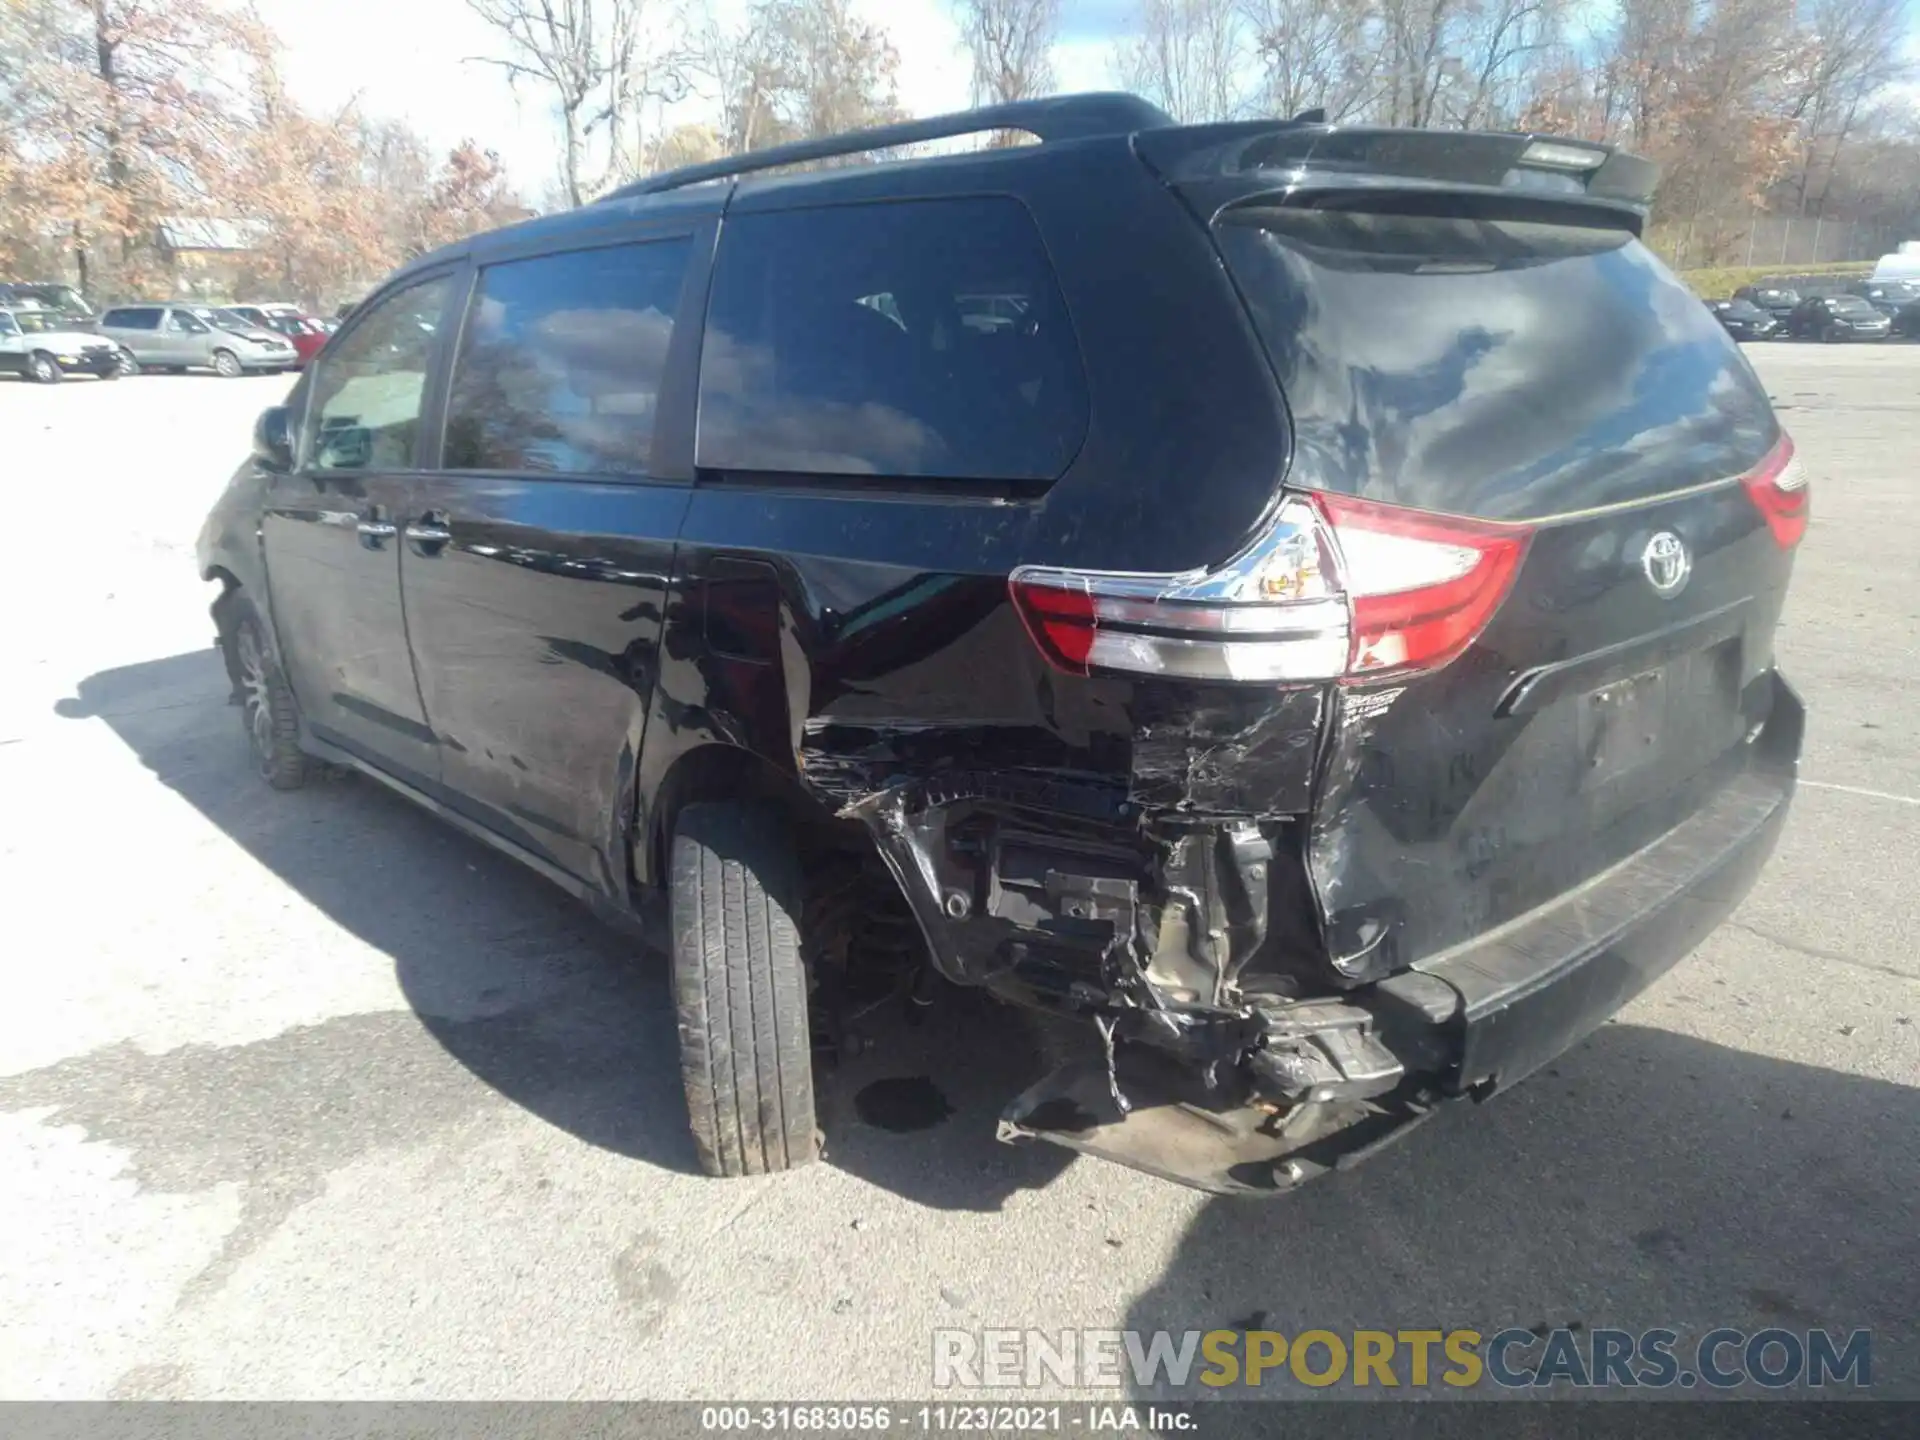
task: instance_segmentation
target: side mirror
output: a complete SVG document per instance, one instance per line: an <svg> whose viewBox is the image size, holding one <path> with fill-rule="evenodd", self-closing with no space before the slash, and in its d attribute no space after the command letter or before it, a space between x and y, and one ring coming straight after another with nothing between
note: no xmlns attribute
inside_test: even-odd
<svg viewBox="0 0 1920 1440"><path fill-rule="evenodd" d="M290 411L286 406L274 406L263 411L256 421L253 436L253 450L256 460L262 469L280 473L290 472L293 467L293 447Z"/></svg>

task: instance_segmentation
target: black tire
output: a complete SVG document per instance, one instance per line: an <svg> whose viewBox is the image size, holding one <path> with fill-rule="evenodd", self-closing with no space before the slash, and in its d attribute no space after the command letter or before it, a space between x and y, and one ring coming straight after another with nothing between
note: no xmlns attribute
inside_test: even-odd
<svg viewBox="0 0 1920 1440"><path fill-rule="evenodd" d="M121 349L116 358L116 373L122 377L137 375L140 371L140 365L130 351Z"/></svg>
<svg viewBox="0 0 1920 1440"><path fill-rule="evenodd" d="M238 378L245 372L236 354L228 349L222 348L214 351L212 358L213 369L224 378Z"/></svg>
<svg viewBox="0 0 1920 1440"><path fill-rule="evenodd" d="M710 1175L731 1177L788 1170L814 1160L818 1148L811 1064L807 979L797 926L801 911L802 871L790 828L776 807L748 802L689 804L679 815L671 851L672 966L683 1075L692 1132L702 1168Z"/></svg>
<svg viewBox="0 0 1920 1440"><path fill-rule="evenodd" d="M248 742L258 774L275 790L295 790L306 784L312 764L299 747L297 711L293 694L266 639L264 625L244 595L235 601L224 639L229 647L228 668L233 678Z"/></svg>
<svg viewBox="0 0 1920 1440"><path fill-rule="evenodd" d="M27 373L34 382L42 384L57 384L65 377L55 356L43 351L36 351L29 357Z"/></svg>

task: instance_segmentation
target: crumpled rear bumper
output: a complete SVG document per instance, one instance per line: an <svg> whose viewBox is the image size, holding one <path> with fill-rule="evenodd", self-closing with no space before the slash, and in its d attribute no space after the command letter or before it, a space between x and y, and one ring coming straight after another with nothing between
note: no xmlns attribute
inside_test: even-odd
<svg viewBox="0 0 1920 1440"><path fill-rule="evenodd" d="M1789 810L1805 712L1783 681L1778 704L1746 768L1687 820L1576 891L1487 935L1369 987L1269 1016L1259 1100L1219 1109L1193 1072L1138 1046L1121 1050L1110 1078L1104 1062L1078 1062L1057 1070L1014 1100L999 1126L1002 1140L1044 1139L1216 1193L1280 1194L1325 1171L1352 1165L1412 1129L1449 1097L1485 1098L1524 1078L1594 1030L1688 953L1740 903L1775 846Z"/></svg>

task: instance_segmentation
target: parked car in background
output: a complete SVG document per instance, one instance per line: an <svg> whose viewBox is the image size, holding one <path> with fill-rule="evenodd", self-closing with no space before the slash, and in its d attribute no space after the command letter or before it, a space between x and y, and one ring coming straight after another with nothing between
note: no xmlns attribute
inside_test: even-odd
<svg viewBox="0 0 1920 1440"><path fill-rule="evenodd" d="M322 320L293 308L236 306L229 307L243 315L259 314L261 327L284 337L296 349L300 366L304 366L323 346L331 330Z"/></svg>
<svg viewBox="0 0 1920 1440"><path fill-rule="evenodd" d="M1802 297L1798 291L1785 288L1747 286L1735 291L1732 299L1745 301L1765 311L1779 321L1785 322L1796 307L1801 303Z"/></svg>
<svg viewBox="0 0 1920 1440"><path fill-rule="evenodd" d="M1844 288L1846 293L1860 298L1890 318L1898 315L1903 308L1920 300L1920 282L1867 280L1853 282Z"/></svg>
<svg viewBox="0 0 1920 1440"><path fill-rule="evenodd" d="M59 312L33 305L11 303L0 308L0 372L20 373L41 384L57 383L67 373L88 373L104 379L117 378L120 373L115 345L98 334L74 328Z"/></svg>
<svg viewBox="0 0 1920 1440"><path fill-rule="evenodd" d="M1907 241L1901 243L1897 251L1882 256L1876 264L1872 277L1875 282L1898 281L1920 282L1920 241Z"/></svg>
<svg viewBox="0 0 1920 1440"><path fill-rule="evenodd" d="M280 307L259 307L235 305L210 306L193 304L188 307L200 318L217 327L251 340L263 342L283 341L295 350L296 362L285 368L298 369L304 358L294 333L301 328L298 313L285 311Z"/></svg>
<svg viewBox="0 0 1920 1440"><path fill-rule="evenodd" d="M932 996L946 980L1084 1027L1088 1039L1002 1113L1004 1139L1044 1139L1216 1191L1273 1194L1375 1151L1451 1097L1487 1098L1550 1062L1694 949L1747 892L1789 814L1805 711L1775 667L1775 627L1809 511L1805 472L1739 347L1638 240L1654 168L1603 146L1514 135L1357 130L1286 121L1184 127L1132 96L1077 96L1010 105L700 164L413 261L365 300L256 434L197 544L236 705L263 781L297 787L316 758L361 769L617 915L667 914L681 1065L696 1151L712 1174L783 1171L818 1154L811 1053L833 1048L860 995ZM761 169L1009 128L1039 143L762 178ZM1320 186L1343 198L1337 211L1289 203ZM1529 1154L1560 1165L1569 1139L1554 1132Z"/></svg>
<svg viewBox="0 0 1920 1440"><path fill-rule="evenodd" d="M1902 307L1890 322L1892 333L1906 338L1920 339L1920 299Z"/></svg>
<svg viewBox="0 0 1920 1440"><path fill-rule="evenodd" d="M246 317L253 324L263 328L271 328L274 317L282 315L301 316L306 312L299 306L284 302L248 302L230 304L226 307Z"/></svg>
<svg viewBox="0 0 1920 1440"><path fill-rule="evenodd" d="M1741 340L1761 340L1774 337L1781 325L1771 314L1747 300L1734 299L1708 302L1709 307L1728 333Z"/></svg>
<svg viewBox="0 0 1920 1440"><path fill-rule="evenodd" d="M98 320L97 312L76 287L60 282L15 282L0 283L0 305L19 306L36 306L57 312L67 330L93 330Z"/></svg>
<svg viewBox="0 0 1920 1440"><path fill-rule="evenodd" d="M174 372L203 367L229 377L290 369L298 363L298 354L285 337L245 325L240 316L231 317L241 329L227 329L215 321L220 308L194 303L167 302L119 306L108 310L100 319L100 332L121 348L123 374L136 367Z"/></svg>
<svg viewBox="0 0 1920 1440"><path fill-rule="evenodd" d="M1830 343L1882 340L1889 335L1891 328L1888 317L1859 296L1842 294L1809 297L1797 305L1787 321L1786 332L1796 338L1815 339Z"/></svg>

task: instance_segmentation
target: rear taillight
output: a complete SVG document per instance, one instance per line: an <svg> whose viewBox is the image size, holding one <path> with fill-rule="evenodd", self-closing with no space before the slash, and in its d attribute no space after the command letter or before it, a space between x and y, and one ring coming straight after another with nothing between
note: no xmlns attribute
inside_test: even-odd
<svg viewBox="0 0 1920 1440"><path fill-rule="evenodd" d="M1358 677L1399 669L1436 669L1455 659L1480 634L1508 592L1532 532L1524 527L1470 521L1326 495L1316 499L1332 526L1340 548L1342 578L1353 609L1353 643L1347 672Z"/></svg>
<svg viewBox="0 0 1920 1440"><path fill-rule="evenodd" d="M1766 521L1775 540L1782 549L1793 548L1804 535L1810 516L1810 497L1805 469L1796 458L1793 440L1783 433L1778 443L1753 469L1741 477L1744 488Z"/></svg>
<svg viewBox="0 0 1920 1440"><path fill-rule="evenodd" d="M1012 597L1034 641L1054 666L1078 675L1105 670L1223 681L1265 682L1357 680L1441 667L1459 655L1485 627L1510 587L1530 536L1527 528L1455 519L1336 497L1288 498L1254 544L1219 569L1173 574L1131 574L1023 567L1010 578Z"/></svg>

